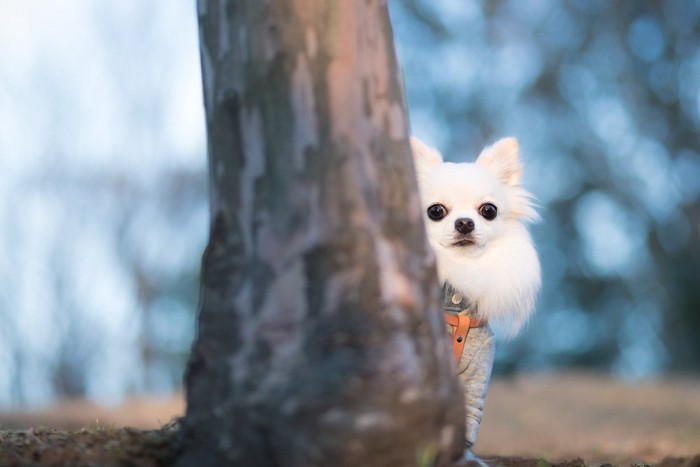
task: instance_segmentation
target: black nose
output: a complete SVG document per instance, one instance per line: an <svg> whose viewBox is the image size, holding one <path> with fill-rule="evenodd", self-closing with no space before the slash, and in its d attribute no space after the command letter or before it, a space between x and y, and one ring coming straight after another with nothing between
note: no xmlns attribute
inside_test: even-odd
<svg viewBox="0 0 700 467"><path fill-rule="evenodd" d="M460 218L455 221L455 229L459 232L463 234L469 234L474 230L475 226L474 221L470 218Z"/></svg>

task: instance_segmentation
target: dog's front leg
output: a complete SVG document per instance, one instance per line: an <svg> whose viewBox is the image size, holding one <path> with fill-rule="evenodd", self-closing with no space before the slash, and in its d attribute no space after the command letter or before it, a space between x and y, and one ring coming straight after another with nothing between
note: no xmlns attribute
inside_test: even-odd
<svg viewBox="0 0 700 467"><path fill-rule="evenodd" d="M495 355L495 338L489 326L481 328L470 329L458 366L458 376L463 387L466 417L465 421L466 425L465 452L469 451L476 441L483 414L484 406Z"/></svg>

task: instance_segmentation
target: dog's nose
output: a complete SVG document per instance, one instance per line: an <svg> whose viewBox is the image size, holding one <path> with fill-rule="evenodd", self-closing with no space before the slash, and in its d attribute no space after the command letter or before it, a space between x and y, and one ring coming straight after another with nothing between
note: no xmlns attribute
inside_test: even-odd
<svg viewBox="0 0 700 467"><path fill-rule="evenodd" d="M458 218L455 222L455 229L459 232L463 234L467 234L471 233L474 229L475 225L474 221L470 218Z"/></svg>

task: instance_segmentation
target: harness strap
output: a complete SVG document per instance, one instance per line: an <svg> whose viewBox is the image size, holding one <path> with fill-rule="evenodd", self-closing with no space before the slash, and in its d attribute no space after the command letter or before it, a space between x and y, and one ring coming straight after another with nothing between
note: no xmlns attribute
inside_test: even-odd
<svg viewBox="0 0 700 467"><path fill-rule="evenodd" d="M488 322L485 320L472 318L466 315L454 315L447 313L443 313L444 320L448 325L452 326L452 347L455 359L458 363L460 360L469 330L470 329L485 326Z"/></svg>

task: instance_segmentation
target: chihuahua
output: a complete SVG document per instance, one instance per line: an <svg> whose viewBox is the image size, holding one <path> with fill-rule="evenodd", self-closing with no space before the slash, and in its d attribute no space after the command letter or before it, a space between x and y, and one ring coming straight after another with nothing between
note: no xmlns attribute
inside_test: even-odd
<svg viewBox="0 0 700 467"><path fill-rule="evenodd" d="M456 339L461 345L457 356L457 371L465 393L466 423L465 455L469 459L475 459L470 450L477 437L495 354L494 335L488 323L495 323L509 336L515 335L532 313L541 282L538 256L526 225L539 219L532 195L521 186L523 168L519 158L519 147L515 138L505 138L484 149L474 163L445 163L439 152L413 137L411 143L428 240L435 254L439 279L442 286L442 308L447 315L471 317L473 323L480 323ZM452 334L459 331L453 326L447 326Z"/></svg>

